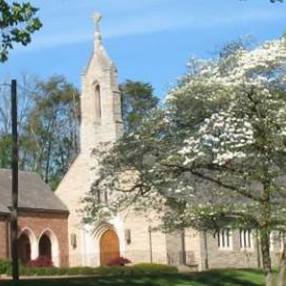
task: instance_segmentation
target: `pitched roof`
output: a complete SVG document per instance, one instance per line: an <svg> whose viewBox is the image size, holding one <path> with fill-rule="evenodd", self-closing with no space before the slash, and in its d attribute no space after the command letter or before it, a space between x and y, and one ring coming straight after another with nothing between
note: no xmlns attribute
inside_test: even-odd
<svg viewBox="0 0 286 286"><path fill-rule="evenodd" d="M39 175L35 173L29 172L19 171L19 208L28 209L40 210L53 211L62 211L67 212L68 210L61 200L51 191L48 185L43 182ZM0 169L0 213L10 213L9 208L12 204L11 197L11 170L5 169Z"/></svg>

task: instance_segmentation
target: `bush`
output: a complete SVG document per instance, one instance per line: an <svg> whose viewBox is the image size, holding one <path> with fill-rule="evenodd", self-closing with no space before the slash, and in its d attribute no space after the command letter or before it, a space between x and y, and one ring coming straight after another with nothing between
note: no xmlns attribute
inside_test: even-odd
<svg viewBox="0 0 286 286"><path fill-rule="evenodd" d="M49 257L45 256L39 256L37 259L29 261L26 266L28 267L35 268L42 268L53 267L53 265L52 261Z"/></svg>
<svg viewBox="0 0 286 286"><path fill-rule="evenodd" d="M68 275L72 276L81 275L88 275L111 276L132 275L149 274L172 273L177 273L178 271L176 267L172 266L159 264L143 263L124 267L120 266L102 266L94 268L90 267L70 267L72 268L64 267L60 268L54 267L25 267L21 266L20 271L21 275L28 276L57 276ZM11 275L11 270L9 262L7 274Z"/></svg>
<svg viewBox="0 0 286 286"><path fill-rule="evenodd" d="M2 274L6 274L8 273L11 266L11 262L8 260L4 260L0 259L0 275Z"/></svg>
<svg viewBox="0 0 286 286"><path fill-rule="evenodd" d="M112 266L103 266L95 268L95 274L102 276L115 276L126 275L129 273L131 273L131 271L130 271L132 267L113 266Z"/></svg>
<svg viewBox="0 0 286 286"><path fill-rule="evenodd" d="M88 267L74 267L70 268L67 268L67 275L91 275L95 274L95 272L96 268Z"/></svg>
<svg viewBox="0 0 286 286"><path fill-rule="evenodd" d="M162 264L148 263L139 263L141 264L137 264L132 267L134 272L135 273L139 273L137 274L144 273L148 274L155 273L153 274L160 273L177 273L178 271L178 269L174 266L166 265Z"/></svg>
<svg viewBox="0 0 286 286"><path fill-rule="evenodd" d="M135 274L135 275L146 274L150 274L171 273L177 273L178 269L177 268L173 266L160 264L144 263L140 263L132 266L122 267L123 266L102 267L95 268L95 270L96 274L104 276L112 276L127 275L131 275Z"/></svg>
<svg viewBox="0 0 286 286"><path fill-rule="evenodd" d="M124 265L128 264L132 262L128 259L123 257L119 257L115 258L111 260L110 261L107 265L110 266L126 266Z"/></svg>

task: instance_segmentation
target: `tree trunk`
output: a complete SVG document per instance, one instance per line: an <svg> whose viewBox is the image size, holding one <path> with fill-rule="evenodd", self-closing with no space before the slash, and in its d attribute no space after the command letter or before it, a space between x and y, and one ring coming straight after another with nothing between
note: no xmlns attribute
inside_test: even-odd
<svg viewBox="0 0 286 286"><path fill-rule="evenodd" d="M261 232L261 242L262 258L263 268L265 275L265 285L267 286L271 286L273 285L272 276L271 259L270 254L270 247L269 249L270 244L270 240L269 236L270 234L268 229L262 229Z"/></svg>
<svg viewBox="0 0 286 286"><path fill-rule="evenodd" d="M285 280L286 264L286 242L284 242L283 245L283 249L280 260L279 271L277 279L277 281L276 285L279 286L284 286L285 284Z"/></svg>

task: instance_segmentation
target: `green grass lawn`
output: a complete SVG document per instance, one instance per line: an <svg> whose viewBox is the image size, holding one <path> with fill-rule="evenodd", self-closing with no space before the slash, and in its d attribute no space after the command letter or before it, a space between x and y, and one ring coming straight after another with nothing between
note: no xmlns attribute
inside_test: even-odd
<svg viewBox="0 0 286 286"><path fill-rule="evenodd" d="M148 276L149 275L123 276L119 277L119 276L84 278L51 279L43 280L24 280L19 282L18 286L114 286L181 286L219 286L223 285L228 286L252 286L263 285L263 275L260 271L250 270L246 271L240 270L239 271L233 270L221 270L219 271L215 271L187 274L164 274ZM11 286L14 284L10 281L0 281L1 286Z"/></svg>

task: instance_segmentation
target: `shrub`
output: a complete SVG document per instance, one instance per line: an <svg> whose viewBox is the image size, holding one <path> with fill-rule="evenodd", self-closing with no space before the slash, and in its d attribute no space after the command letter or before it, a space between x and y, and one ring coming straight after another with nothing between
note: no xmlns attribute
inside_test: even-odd
<svg viewBox="0 0 286 286"><path fill-rule="evenodd" d="M83 275L91 275L96 274L96 268L88 267L80 267L78 274Z"/></svg>
<svg viewBox="0 0 286 286"><path fill-rule="evenodd" d="M108 264L106 265L111 266L125 266L125 265L130 263L132 262L128 259L123 257L117 257L115 258L110 260Z"/></svg>
<svg viewBox="0 0 286 286"><path fill-rule="evenodd" d="M133 269L133 273L139 274L141 273L145 273L149 274L154 273L154 274L159 273L177 273L178 271L178 269L174 266L166 265L162 264L148 263L139 263L141 264L137 264L132 267Z"/></svg>
<svg viewBox="0 0 286 286"><path fill-rule="evenodd" d="M87 267L74 267L70 268L67 268L67 275L91 275L95 274L95 269L97 268Z"/></svg>
<svg viewBox="0 0 286 286"><path fill-rule="evenodd" d="M55 268L56 270L56 275L60 276L65 275L72 275L70 274L69 273L69 272L71 268L66 267L63 267L59 268Z"/></svg>
<svg viewBox="0 0 286 286"><path fill-rule="evenodd" d="M11 262L8 260L4 260L0 259L0 275L2 274L6 274L8 273L11 266Z"/></svg>
<svg viewBox="0 0 286 286"><path fill-rule="evenodd" d="M45 256L39 256L37 259L29 261L26 266L28 267L35 268L42 268L53 267L53 265L52 261L49 257Z"/></svg>
<svg viewBox="0 0 286 286"><path fill-rule="evenodd" d="M42 275L48 276L59 275L58 272L59 268L53 267L50 267L46 268L39 268L40 271L43 270ZM38 274L34 272L34 275L40 275Z"/></svg>
<svg viewBox="0 0 286 286"><path fill-rule="evenodd" d="M95 274L102 276L114 276L125 275L129 267L115 266L102 266L95 268Z"/></svg>
<svg viewBox="0 0 286 286"><path fill-rule="evenodd" d="M160 264L144 263L140 263L132 266L124 267L120 266L104 267L105 266L99 267L94 269L96 274L104 276L113 276L139 274L150 274L171 273L177 273L178 269L177 268L173 266Z"/></svg>
<svg viewBox="0 0 286 286"><path fill-rule="evenodd" d="M112 276L116 276L138 274L151 274L170 273L174 273L178 272L177 268L173 266L158 264L142 263L137 265L123 267L121 266L102 266L94 268L90 267L70 267L72 268L64 267L60 268L54 267L25 267L21 266L20 271L21 275L28 276L55 276L69 275L73 276L80 275L89 275ZM11 276L11 268L9 267L8 272Z"/></svg>

